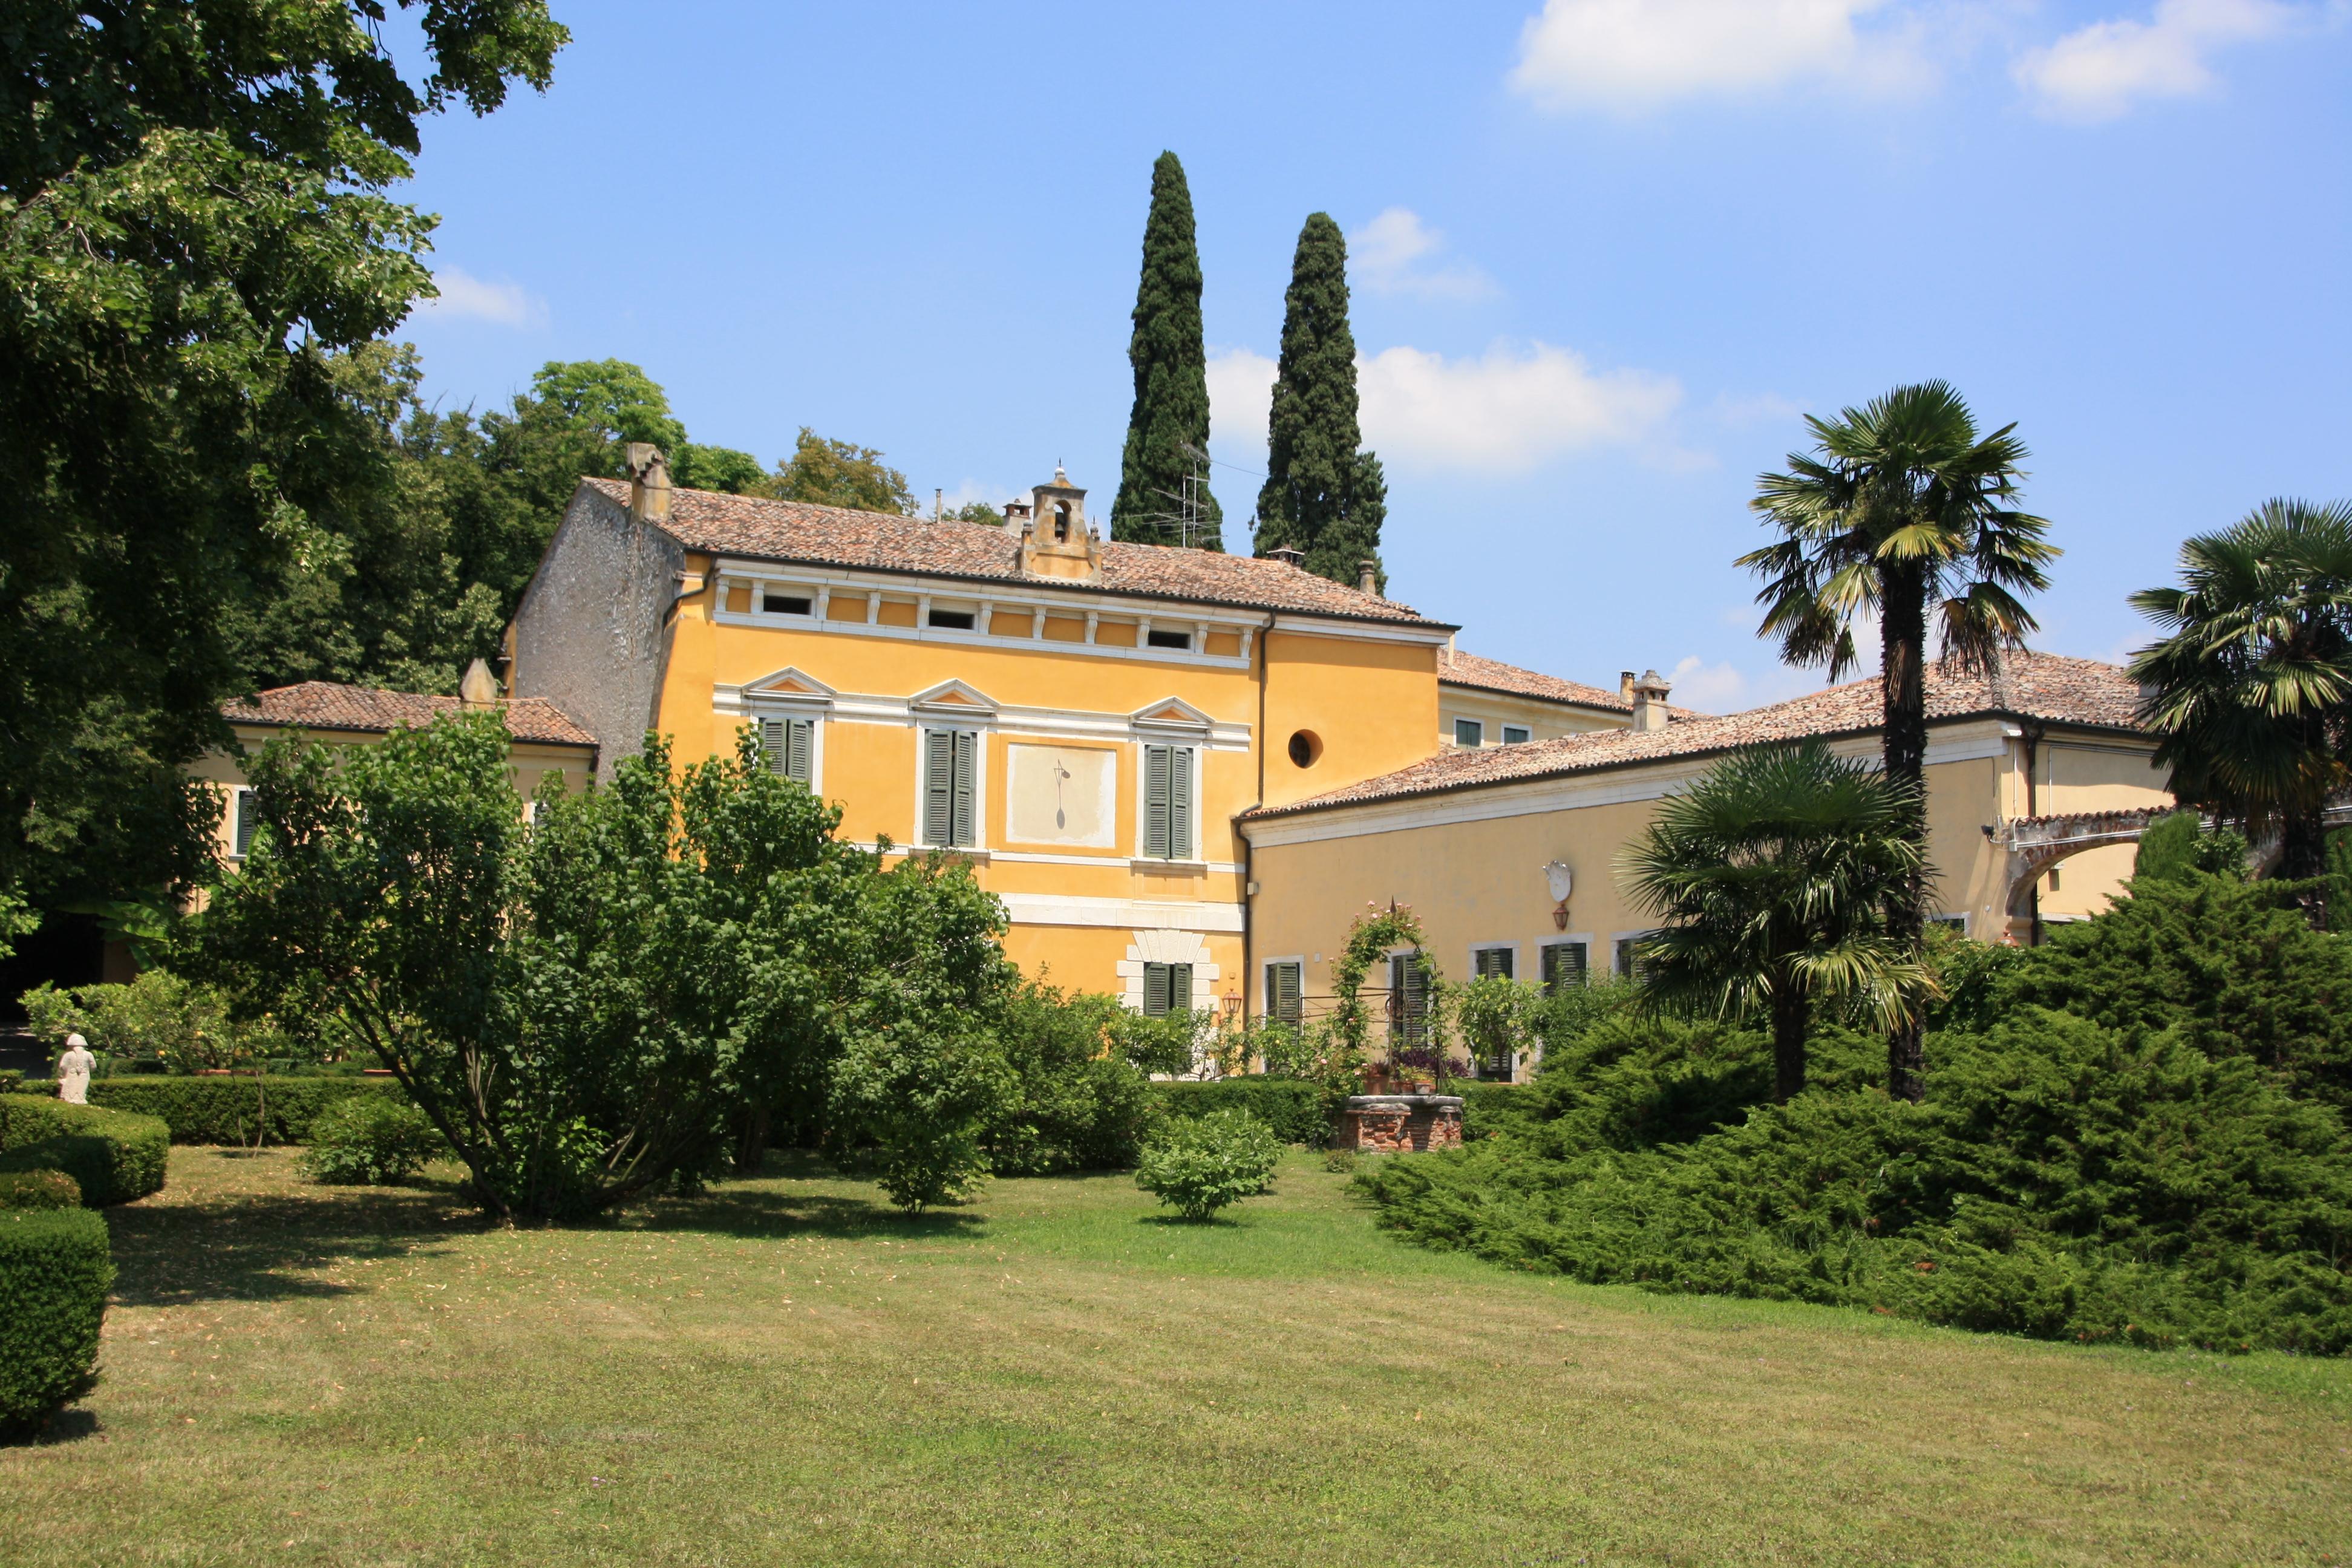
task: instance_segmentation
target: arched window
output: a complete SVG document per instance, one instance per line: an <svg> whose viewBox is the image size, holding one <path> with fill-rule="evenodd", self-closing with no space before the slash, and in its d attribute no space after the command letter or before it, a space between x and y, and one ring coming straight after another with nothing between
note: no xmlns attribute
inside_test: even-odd
<svg viewBox="0 0 2352 1568"><path fill-rule="evenodd" d="M1070 518L1067 503L1056 502L1055 509L1054 538L1055 542L1066 542L1069 537Z"/></svg>

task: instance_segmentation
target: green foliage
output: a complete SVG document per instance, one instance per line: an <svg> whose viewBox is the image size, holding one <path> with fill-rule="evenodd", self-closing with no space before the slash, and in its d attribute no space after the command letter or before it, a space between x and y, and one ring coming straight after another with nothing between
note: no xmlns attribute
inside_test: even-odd
<svg viewBox="0 0 2352 1568"><path fill-rule="evenodd" d="M90 1104L161 1119L166 1123L173 1144L203 1145L308 1142L313 1123L330 1109L354 1098L404 1102L404 1091L394 1079L354 1076L239 1075L220 1076L127 1075L94 1079L89 1089Z"/></svg>
<svg viewBox="0 0 2352 1568"><path fill-rule="evenodd" d="M1355 346L1349 321L1345 237L1329 216L1318 212L1307 217L1297 239L1269 415L1268 475L1257 500L1256 554L1286 546L1303 552L1306 570L1353 587L1358 582L1360 562L1377 559L1385 508L1385 481L1376 457L1360 449Z"/></svg>
<svg viewBox="0 0 2352 1568"><path fill-rule="evenodd" d="M1114 540L1150 543L1188 543L1222 550L1221 512L1207 485L1207 465L1190 457L1185 446L1205 453L1211 428L1201 301L1202 278L1195 238L1192 205L1181 164L1173 152L1163 152L1155 162L1129 353L1135 393L1123 455L1120 485L1111 511L1111 535ZM1200 475L1199 515L1207 531L1189 541L1180 538L1181 499L1189 475Z"/></svg>
<svg viewBox="0 0 2352 1568"><path fill-rule="evenodd" d="M47 983L21 997L31 1033L60 1047L68 1033L81 1032L93 1051L104 1057L158 1062L174 1074L228 1068L259 1057L288 1055L292 1047L287 1036L266 1020L233 1021L226 999L215 989L192 983L169 970L149 969L127 984L96 984L60 992Z"/></svg>
<svg viewBox="0 0 2352 1568"><path fill-rule="evenodd" d="M86 1204L94 1208L130 1203L161 1190L164 1184L170 1131L161 1119L93 1106L68 1104L48 1096L0 1095L0 1171L53 1170L66 1172L79 1183Z"/></svg>
<svg viewBox="0 0 2352 1568"><path fill-rule="evenodd" d="M2345 1242L2352 1237L2352 1164L2335 1110L2287 1096L2244 1058L2214 1060L2168 1034L2127 1033L2047 1012L2027 1011L1989 1036L1939 1036L1925 1106L1856 1092L1811 1093L1668 1144L1619 1121L1611 1142L1583 1142L1568 1131L1488 1139L1461 1153L1388 1164L1360 1179L1391 1226L1427 1241L1595 1281L1862 1306L1932 1321L2046 1337L2335 1352L2352 1347L2352 1279L2345 1272Z"/></svg>
<svg viewBox="0 0 2352 1568"><path fill-rule="evenodd" d="M1775 1098L1784 1100L1805 1087L1805 1038L1816 1011L1826 1007L1869 1016L1885 1027L1908 1023L1931 978L1911 944L1888 936L1882 901L1924 872L1924 850L1914 829L1920 814L1916 791L1858 762L1840 760L1819 740L1793 746L1745 748L1722 759L1686 789L1662 801L1645 831L1623 851L1620 868L1636 907L1664 922L1639 945L1639 973L1646 1005L1691 1016L1769 1019L1776 1043Z"/></svg>
<svg viewBox="0 0 2352 1568"><path fill-rule="evenodd" d="M515 79L543 87L565 35L539 0L425 6L420 47L394 58L373 0L226 0L197 6L148 0L97 10L58 0L23 0L0 33L0 76L15 85L0 112L0 405L27 485L0 546L0 884L44 907L194 883L205 867L216 801L180 768L226 735L216 705L248 684L256 606L317 595L344 552L325 520L382 480L381 453L366 415L339 382L335 356L388 333L431 283L423 260L433 220L383 194L410 174L420 118L456 101L487 113ZM403 79L403 59L428 68L421 81Z"/></svg>
<svg viewBox="0 0 2352 1568"><path fill-rule="evenodd" d="M57 1170L39 1169L0 1172L0 1210L48 1210L83 1207L83 1195L79 1183L70 1173Z"/></svg>
<svg viewBox="0 0 2352 1568"><path fill-rule="evenodd" d="M1158 1110L1145 1064L1166 1056L1164 1020L1143 1018L1108 994L1087 993L1067 995L1043 982L1024 981L1004 999L994 1031L1012 1077L1011 1093L989 1121L984 1136L991 1170L1001 1176L1130 1166ZM1190 1067L1188 1037L1181 1041Z"/></svg>
<svg viewBox="0 0 2352 1568"><path fill-rule="evenodd" d="M2307 928L2292 883L2242 884L2210 876L2187 880L2135 880L2130 896L2094 920L2055 926L1999 989L1991 1017L2028 1005L2061 1010L2119 1031L2150 1031L2176 1026L2185 1043L2215 1057L2244 1056L2279 1074L2289 1091L2352 1112L2352 942Z"/></svg>
<svg viewBox="0 0 2352 1568"><path fill-rule="evenodd" d="M1137 1184L1175 1208L1187 1221L1201 1222L1211 1219L1219 1209L1269 1189L1281 1149L1274 1132L1265 1123L1245 1111L1227 1110L1195 1117L1176 1117L1164 1123L1145 1147L1136 1175Z"/></svg>
<svg viewBox="0 0 2352 1568"><path fill-rule="evenodd" d="M2210 832L2204 830L2198 812L2182 810L2161 817L2147 828L2136 847L2134 878L2184 881L2198 874L2219 876L2237 880L2245 880L2248 847L2243 836L2227 827Z"/></svg>
<svg viewBox="0 0 2352 1568"><path fill-rule="evenodd" d="M0 1209L0 1436L35 1428L48 1414L92 1388L107 1296L114 1279L106 1223L88 1210Z"/></svg>
<svg viewBox="0 0 2352 1568"><path fill-rule="evenodd" d="M1515 1068L1525 1063L1539 1046L1545 999L1538 986L1497 974L1475 978L1461 989L1453 1019L1464 1047L1480 1064L1508 1061Z"/></svg>
<svg viewBox="0 0 2352 1568"><path fill-rule="evenodd" d="M1533 1122L1540 1104L1539 1090L1533 1083L1465 1082L1454 1087L1463 1100L1463 1133L1465 1142L1504 1132L1524 1131Z"/></svg>
<svg viewBox="0 0 2352 1568"><path fill-rule="evenodd" d="M1371 1039L1370 1018L1361 1001L1361 986L1373 964L1384 961L1392 948L1410 947L1413 962L1421 966L1426 983L1428 1032L1433 1042L1443 1044L1446 991L1440 973L1427 956L1423 929L1417 916L1406 906L1383 910L1370 906L1356 917L1332 973L1334 1005L1324 1022L1333 1042L1328 1055L1328 1071L1352 1077L1364 1061Z"/></svg>
<svg viewBox="0 0 2352 1568"><path fill-rule="evenodd" d="M339 1184L385 1184L412 1176L447 1148L429 1121L412 1105L379 1095L355 1095L339 1100L321 1111L311 1123L310 1144L297 1162L303 1173L316 1182Z"/></svg>
<svg viewBox="0 0 2352 1568"><path fill-rule="evenodd" d="M806 426L800 428L793 458L782 462L759 492L777 499L877 512L913 515L916 504L904 473L887 466L879 450L818 436Z"/></svg>
<svg viewBox="0 0 2352 1568"><path fill-rule="evenodd" d="M2183 803L2213 807L2235 821L2279 830L2282 876L2315 879L2326 871L2323 813L2347 783L2343 735L2352 718L2352 504L2273 500L2226 530L2192 538L2180 547L2180 584L2136 593L2131 603L2163 631L2160 640L2135 655L2130 671L2146 693L2142 717L2161 737L2156 759L2171 769L2171 788ZM2315 884L2303 893L2307 914L2320 916L2325 885Z"/></svg>
<svg viewBox="0 0 2352 1568"><path fill-rule="evenodd" d="M1242 1076L1209 1081L1164 1082L1151 1086L1164 1118L1174 1120L1195 1119L1228 1111L1245 1111L1268 1127L1281 1142L1320 1148L1331 1140L1335 1103L1316 1082L1260 1076Z"/></svg>

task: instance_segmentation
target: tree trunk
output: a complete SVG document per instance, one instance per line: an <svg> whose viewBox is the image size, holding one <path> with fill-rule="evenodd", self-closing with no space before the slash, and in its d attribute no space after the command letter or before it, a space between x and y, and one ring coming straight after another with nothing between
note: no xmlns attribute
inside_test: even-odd
<svg viewBox="0 0 2352 1568"><path fill-rule="evenodd" d="M1927 838L1924 762L1927 736L1925 713L1926 585L1921 569L1905 563L1882 568L1881 584L1884 768L1889 781L1910 791L1909 832L1924 852ZM1916 1014L1888 1031L1889 1093L1896 1099L1916 1101L1924 1098L1924 1055L1921 1023ZM1923 946L1925 874L1903 877L1888 892L1885 904L1889 938L1916 953Z"/></svg>
<svg viewBox="0 0 2352 1568"><path fill-rule="evenodd" d="M756 1176L763 1164L771 1132L771 1114L767 1108L755 1106L746 1111L739 1127L735 1163L737 1174L740 1176Z"/></svg>
<svg viewBox="0 0 2352 1568"><path fill-rule="evenodd" d="M1806 1048L1810 1013L1809 1000L1793 986L1784 983L1773 994L1771 1011L1775 1074L1774 1102L1784 1104L1804 1090L1807 1066Z"/></svg>
<svg viewBox="0 0 2352 1568"><path fill-rule="evenodd" d="M2307 921L2315 930L2328 930L2326 830L2321 812L2315 811L2288 815L2281 824L2281 856L2277 873L2281 878L2306 882L2306 888L2297 898Z"/></svg>

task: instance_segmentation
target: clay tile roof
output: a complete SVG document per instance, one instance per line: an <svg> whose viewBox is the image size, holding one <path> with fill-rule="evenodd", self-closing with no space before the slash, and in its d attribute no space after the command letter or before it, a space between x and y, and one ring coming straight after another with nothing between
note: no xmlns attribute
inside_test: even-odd
<svg viewBox="0 0 2352 1568"><path fill-rule="evenodd" d="M1452 629L1404 605L1270 560L1191 549L1104 542L1100 582L1093 585L1021 578L1016 541L999 526L918 518L681 489L674 490L665 530L688 550L753 559L896 571L1010 584L1029 581L1125 595ZM590 478L583 481L625 508L630 489L625 481Z"/></svg>
<svg viewBox="0 0 2352 1568"><path fill-rule="evenodd" d="M440 714L460 711L464 706L457 697L411 693L317 681L310 681L264 690L256 699L225 703L221 712L232 722L383 734L398 725L423 726ZM516 741L594 748L595 739L555 705L541 698L519 698L500 703L508 729Z"/></svg>
<svg viewBox="0 0 2352 1568"><path fill-rule="evenodd" d="M1880 680L1874 677L1748 712L1675 722L1660 731L1608 730L1507 746L1447 751L1405 768L1297 803L1244 814L1253 819L1566 775L1672 758L1703 756L1750 744L1868 733L1877 730L1881 713ZM1997 714L2108 731L2136 731L2138 689L2120 666L2049 654L2010 655L1991 675L1964 675L1928 667L1927 714L1930 724Z"/></svg>
<svg viewBox="0 0 2352 1568"><path fill-rule="evenodd" d="M1633 703L1614 690L1569 680L1458 650L1440 651L1439 676L1441 683L1623 713L1630 713ZM1686 709L1668 706L1669 718L1677 721L1704 716Z"/></svg>

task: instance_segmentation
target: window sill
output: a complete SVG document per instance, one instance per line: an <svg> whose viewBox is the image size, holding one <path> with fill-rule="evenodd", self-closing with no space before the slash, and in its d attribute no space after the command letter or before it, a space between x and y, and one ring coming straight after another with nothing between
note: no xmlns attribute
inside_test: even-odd
<svg viewBox="0 0 2352 1568"><path fill-rule="evenodd" d="M1152 857L1131 857L1129 862L1131 868L1139 871L1154 871L1187 875L1206 875L1210 865L1203 859L1173 859Z"/></svg>
<svg viewBox="0 0 2352 1568"><path fill-rule="evenodd" d="M990 859L990 851L984 847L961 847L916 844L906 847L909 854L939 854L955 857L985 865Z"/></svg>

